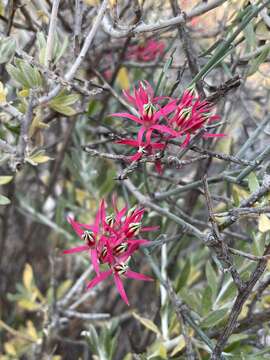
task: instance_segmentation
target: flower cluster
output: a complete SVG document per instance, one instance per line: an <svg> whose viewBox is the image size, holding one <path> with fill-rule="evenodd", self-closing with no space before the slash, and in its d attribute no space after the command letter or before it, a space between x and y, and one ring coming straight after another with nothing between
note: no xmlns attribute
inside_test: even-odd
<svg viewBox="0 0 270 360"><path fill-rule="evenodd" d="M89 253L92 264L97 276L88 283L87 287L89 290L111 275L113 276L118 291L125 302L129 304L127 296L122 282L122 278L129 278L147 281L153 281L151 277L130 270L128 264L131 257L140 246L147 243L149 241L138 237L139 233L155 230L157 227L142 227L142 219L145 210L135 207L128 211L128 207L118 210L115 198L113 204L114 211L111 215L106 215L106 204L104 200L101 201L95 220L94 224L90 225L77 222L69 217L68 220L78 236L85 244L71 249L63 251L66 254L76 253L85 251ZM100 265L105 264L109 269L100 273Z"/></svg>
<svg viewBox="0 0 270 360"><path fill-rule="evenodd" d="M165 48L165 44L164 43L160 41L156 41L152 39L150 39L143 42L142 42L138 44L129 46L126 57L127 60L143 61L144 62L153 61L164 53Z"/></svg>
<svg viewBox="0 0 270 360"><path fill-rule="evenodd" d="M206 125L219 119L219 116L211 114L213 105L205 100L201 100L200 97L195 94L195 90L186 90L180 99L174 99L167 97L154 95L154 90L148 82L144 81L139 83L138 89L134 88L134 94L132 95L127 91L122 92L127 101L136 109L137 115L126 113L114 113L110 116L125 118L131 120L140 126L138 130L136 139L123 139L116 142L118 143L130 146L137 149L136 153L130 157L130 161L137 161L144 155L152 155L160 151L164 151L171 139L184 138L182 142L182 146L187 146L190 140L191 135L195 133ZM224 136L224 134L209 133L205 131L204 137L217 137ZM157 170L161 171L160 163L157 161L156 166Z"/></svg>

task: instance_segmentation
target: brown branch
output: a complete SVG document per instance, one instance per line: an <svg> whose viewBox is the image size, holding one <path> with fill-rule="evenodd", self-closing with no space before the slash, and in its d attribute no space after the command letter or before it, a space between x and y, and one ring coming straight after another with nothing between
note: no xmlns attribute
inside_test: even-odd
<svg viewBox="0 0 270 360"><path fill-rule="evenodd" d="M220 234L218 225L215 219L214 214L212 202L208 186L207 178L206 175L203 179L204 193L206 200L210 222L212 226L212 232L210 233L206 242L207 246L214 251L217 257L220 261L223 267L224 271L230 271L233 280L239 291L241 291L243 287L243 283L237 270L234 265L233 260L229 254L229 249L227 245L223 240Z"/></svg>
<svg viewBox="0 0 270 360"><path fill-rule="evenodd" d="M218 340L214 350L211 357L211 360L219 360L221 356L223 350L230 336L233 332L237 324L237 320L240 314L244 304L248 298L257 282L259 280L266 268L267 260L264 259L259 261L255 269L251 275L249 279L245 284L244 288L240 291L235 301L230 314L229 319ZM270 255L270 243L266 248L263 255Z"/></svg>

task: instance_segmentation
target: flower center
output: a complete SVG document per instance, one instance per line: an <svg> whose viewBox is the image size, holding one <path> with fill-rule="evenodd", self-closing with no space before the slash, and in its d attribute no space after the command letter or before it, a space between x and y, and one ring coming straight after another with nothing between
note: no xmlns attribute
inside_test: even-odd
<svg viewBox="0 0 270 360"><path fill-rule="evenodd" d="M107 224L111 227L113 227L115 220L115 216L113 214L109 214L111 215L106 216L105 220Z"/></svg>
<svg viewBox="0 0 270 360"><path fill-rule="evenodd" d="M141 146L139 146L138 152L143 154L147 154L147 151L145 147Z"/></svg>
<svg viewBox="0 0 270 360"><path fill-rule="evenodd" d="M128 248L128 243L124 242L114 247L113 251L113 255L118 256L124 253Z"/></svg>
<svg viewBox="0 0 270 360"><path fill-rule="evenodd" d="M100 258L102 262L103 262L108 253L108 250L106 245L104 245L101 252Z"/></svg>
<svg viewBox="0 0 270 360"><path fill-rule="evenodd" d="M126 234L127 237L139 235L138 234L141 228L142 224L141 222L137 222L135 223L130 223L128 227L128 230Z"/></svg>
<svg viewBox="0 0 270 360"><path fill-rule="evenodd" d="M115 272L116 272L120 275L121 275L125 274L128 269L128 265L125 263L121 263L114 265L114 268L113 268Z"/></svg>
<svg viewBox="0 0 270 360"><path fill-rule="evenodd" d="M94 245L95 245L95 240L96 242L93 231L89 230L85 230L81 237L88 246L91 247Z"/></svg>
<svg viewBox="0 0 270 360"><path fill-rule="evenodd" d="M143 106L144 110L144 115L146 115L151 118L155 112L156 110L155 106L150 102L148 103Z"/></svg>

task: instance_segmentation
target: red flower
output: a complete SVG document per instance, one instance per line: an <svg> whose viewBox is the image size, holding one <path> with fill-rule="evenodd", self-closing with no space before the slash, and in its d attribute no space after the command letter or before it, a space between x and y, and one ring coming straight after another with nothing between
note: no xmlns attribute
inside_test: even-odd
<svg viewBox="0 0 270 360"><path fill-rule="evenodd" d="M146 156L154 155L159 151L163 151L166 147L166 143L154 142L153 143L150 139L149 145L144 142L139 143L139 141L138 140L126 139L122 139L115 142L117 143L130 146L135 148L138 149L136 153L134 155L130 156L130 161L137 161L142 158L143 155L148 155ZM162 172L161 163L161 162L158 158L155 162L155 164L156 170L160 173Z"/></svg>
<svg viewBox="0 0 270 360"><path fill-rule="evenodd" d="M123 91L126 100L134 106L138 112L139 116L137 116L127 113L117 113L111 114L111 116L127 118L135 122L141 126L138 132L137 138L140 145L142 144L144 135L146 140L146 144L150 144L151 140L152 132L155 130L162 134L165 133L174 136L178 135L174 130L167 126L160 124L161 118L165 118L171 113L175 110L177 100L170 101L169 103L162 107L157 103L161 100L165 99L165 97L155 97L153 89L149 83L145 81L144 83L140 81L138 89L134 88L134 96L130 95L129 91Z"/></svg>
<svg viewBox="0 0 270 360"><path fill-rule="evenodd" d="M65 250L63 253L66 254L79 253L77 252L89 251L90 257L94 268L97 274L99 271L99 264L97 250L97 245L98 241L103 241L101 236L99 240L101 226L102 222L102 218L104 217L104 208L105 204L102 200L96 216L95 223L92 225L82 224L75 221L69 217L67 218L69 223L70 223L77 234L85 243L85 245L80 246Z"/></svg>
<svg viewBox="0 0 270 360"><path fill-rule="evenodd" d="M172 127L171 128L178 132L178 135L174 137L184 136L186 137L184 142L183 142L182 146L187 146L190 140L191 134L196 133L196 131L202 128L207 124L217 120L219 120L219 116L211 114L213 106L212 104L195 96L191 91L188 90L184 92L179 104L176 109L173 117L168 120L168 124ZM206 132L203 137L221 137L225 134L215 134Z"/></svg>
<svg viewBox="0 0 270 360"><path fill-rule="evenodd" d="M120 210L117 207L115 198L113 198L113 214L106 215L106 203L102 200L93 225L82 224L70 218L68 220L77 234L86 244L64 251L65 254L75 253L89 250L92 263L97 274L96 278L90 282L89 288L94 286L112 273L120 293L123 299L128 303L120 277L121 274L127 277L135 278L143 280L151 280L147 276L135 273L128 269L127 262L134 253L142 245L148 243L148 240L136 237L142 232L156 230L158 227L142 227L142 219L145 209L133 207L129 212L127 206ZM108 265L110 270L100 273L99 266L100 263Z"/></svg>
<svg viewBox="0 0 270 360"><path fill-rule="evenodd" d="M92 288L98 284L103 281L111 275L113 275L115 284L120 295L127 305L129 305L129 302L123 285L122 278L122 277L127 278L135 279L145 281L152 281L154 280L150 277L143 274L138 273L131 270L128 268L127 261L125 262L117 263L113 265L110 269L106 271L101 273L98 275L88 283L87 288L87 289L91 289Z"/></svg>
<svg viewBox="0 0 270 360"><path fill-rule="evenodd" d="M140 44L133 45L129 47L126 58L129 60L142 61L152 61L163 54L164 53L165 45L163 42L150 39L145 42Z"/></svg>

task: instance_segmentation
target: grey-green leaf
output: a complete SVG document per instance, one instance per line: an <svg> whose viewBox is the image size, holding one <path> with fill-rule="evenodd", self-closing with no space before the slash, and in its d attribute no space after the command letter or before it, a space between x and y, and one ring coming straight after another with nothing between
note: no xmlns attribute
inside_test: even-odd
<svg viewBox="0 0 270 360"><path fill-rule="evenodd" d="M228 311L227 309L219 309L221 310L216 310L212 312L205 318L203 320L200 325L204 328L208 328L216 325L225 318L226 315Z"/></svg>
<svg viewBox="0 0 270 360"><path fill-rule="evenodd" d="M10 199L5 196L1 194L0 195L0 205L6 205L10 204L11 200L10 202Z"/></svg>

